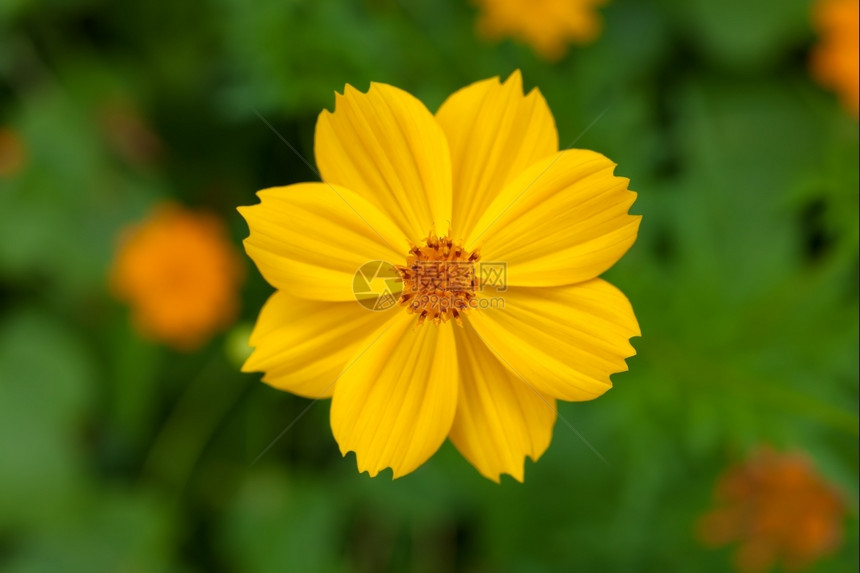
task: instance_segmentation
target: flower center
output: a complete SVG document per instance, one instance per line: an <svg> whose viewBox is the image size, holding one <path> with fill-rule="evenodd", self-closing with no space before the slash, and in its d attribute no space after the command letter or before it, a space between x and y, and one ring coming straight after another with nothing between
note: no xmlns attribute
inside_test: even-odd
<svg viewBox="0 0 860 573"><path fill-rule="evenodd" d="M466 252L460 242L456 243L446 236L438 238L432 232L425 240L425 246L412 246L407 257L407 266L396 266L404 285L398 304L406 307L408 313L419 314L418 321L419 325L429 320L438 325L452 318L462 326L461 316L469 310L477 288L475 263L481 258L477 250Z"/></svg>

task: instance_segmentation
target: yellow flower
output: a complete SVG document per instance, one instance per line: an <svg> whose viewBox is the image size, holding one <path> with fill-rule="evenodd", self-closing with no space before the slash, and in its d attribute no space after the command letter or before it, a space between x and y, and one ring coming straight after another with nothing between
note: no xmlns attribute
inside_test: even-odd
<svg viewBox="0 0 860 573"><path fill-rule="evenodd" d="M640 332L630 304L620 291L597 277L616 262L635 241L640 218L626 213L636 198L625 179L613 176L614 164L600 154L584 150L559 151L555 120L537 89L524 96L519 71L502 84L496 79L477 82L449 96L434 117L414 96L389 85L374 83L366 94L347 85L344 95L337 94L335 112L321 112L315 134L315 157L323 180L260 191L261 204L239 208L251 228L244 246L264 277L277 289L262 310L250 341L255 348L243 370L265 372L264 382L308 398L332 397L331 428L343 454L355 451L359 470L373 476L389 466L397 478L421 466L449 436L456 447L484 475L497 481L502 472L522 481L526 455L535 460L548 448L556 416L555 400L592 400L610 388L609 374L626 370L625 358L636 354L628 340ZM393 309L374 312L353 283L367 267L370 261L389 261L401 294ZM486 269L506 272L505 284L481 273Z"/></svg>
<svg viewBox="0 0 860 573"><path fill-rule="evenodd" d="M570 43L588 43L596 39L600 32L602 23L596 8L606 3L606 0L475 0L481 11L477 24L479 33L489 39L498 39L510 37L529 45L542 57L549 60L559 60L565 53Z"/></svg>
<svg viewBox="0 0 860 573"><path fill-rule="evenodd" d="M110 284L116 297L131 304L134 322L142 333L181 350L191 350L201 345L216 331L232 322L238 309L238 289L245 273L221 221L210 214L190 211L173 204L163 204L156 208L146 221L124 233L111 271Z"/></svg>
<svg viewBox="0 0 860 573"><path fill-rule="evenodd" d="M860 107L860 33L860 2L856 0L820 0L814 4L813 22L821 38L820 42L813 51L811 63L813 74L822 85L835 91L839 96L845 108L857 118Z"/></svg>
<svg viewBox="0 0 860 573"><path fill-rule="evenodd" d="M833 487L821 478L807 459L800 455L780 455L766 448L757 452L745 463L732 468L721 478L716 489L717 508L705 515L699 523L699 537L705 545L717 547L736 541L740 544L735 556L737 568L744 573L760 573L771 569L779 560L788 571L806 567L834 550L841 542L845 503Z"/></svg>

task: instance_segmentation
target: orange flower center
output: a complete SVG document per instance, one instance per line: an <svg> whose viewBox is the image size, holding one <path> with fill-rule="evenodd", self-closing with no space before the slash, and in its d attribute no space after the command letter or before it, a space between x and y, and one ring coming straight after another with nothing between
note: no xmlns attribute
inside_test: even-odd
<svg viewBox="0 0 860 573"><path fill-rule="evenodd" d="M408 253L406 266L397 266L403 282L403 289L398 303L406 307L407 312L418 314L418 323L422 324L428 319L437 325L452 319L462 326L461 315L468 311L476 295L477 283L475 263L481 258L477 250L467 252L459 242L456 243L446 236L438 238L432 232L425 240L425 246L413 246Z"/></svg>

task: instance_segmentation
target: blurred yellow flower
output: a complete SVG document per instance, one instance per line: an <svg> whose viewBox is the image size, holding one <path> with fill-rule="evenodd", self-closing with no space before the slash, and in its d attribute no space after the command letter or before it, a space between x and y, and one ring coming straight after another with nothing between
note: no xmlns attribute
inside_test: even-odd
<svg viewBox="0 0 860 573"><path fill-rule="evenodd" d="M819 0L814 5L813 23L820 37L819 44L813 49L811 62L813 74L822 85L835 91L839 96L844 107L857 118L860 107L860 35L858 29L860 18L860 2L856 0Z"/></svg>
<svg viewBox="0 0 860 573"><path fill-rule="evenodd" d="M630 304L622 292L597 277L616 262L636 240L640 217L627 214L637 194L627 189L628 180L613 176L615 164L596 152L575 149L559 152L554 118L538 89L524 96L519 71L503 82L495 78L471 84L450 96L434 116L419 100L397 88L375 82L365 94L347 85L343 96L337 93L335 111L320 113L315 133L315 154L323 182L298 184L259 191L260 205L239 208L251 228L244 246L264 277L277 289L262 310L250 341L255 348L243 370L265 372L264 381L277 388L312 398L332 397L331 428L343 454L354 450L359 470L374 476L389 466L396 478L417 469L448 438L483 475L496 481L505 472L522 481L526 455L536 460L549 445L556 416L555 399L575 401L595 399L611 387L609 374L626 370L625 358L636 354L628 340L640 332Z"/></svg>
<svg viewBox="0 0 860 573"><path fill-rule="evenodd" d="M735 555L737 568L742 572L755 573L767 571L779 562L787 569L794 570L805 567L835 550L841 542L843 522L846 508L843 501L834 488L821 478L807 459L800 455L780 455L768 449L764 449L754 454L745 464L730 469L719 481L715 494L718 507L707 514L700 521L698 530L700 539L707 545L717 547L738 541L740 545Z"/></svg>
<svg viewBox="0 0 860 573"><path fill-rule="evenodd" d="M126 230L122 236L109 281L116 297L130 303L134 322L143 334L181 350L193 350L207 341L214 332L230 324L239 307L238 290L243 278L244 270L222 222L211 214L191 211L169 203L158 206L142 224Z"/></svg>
<svg viewBox="0 0 860 573"><path fill-rule="evenodd" d="M564 55L570 43L582 44L591 42L598 37L602 26L601 18L597 11L598 7L605 4L607 0L475 0L481 11L477 23L478 33L491 40L509 37L529 45L542 57L548 60L558 60Z"/></svg>
<svg viewBox="0 0 860 573"><path fill-rule="evenodd" d="M26 160L26 150L23 142L18 134L12 130L7 128L0 128L0 178L11 177L18 174L22 170Z"/></svg>

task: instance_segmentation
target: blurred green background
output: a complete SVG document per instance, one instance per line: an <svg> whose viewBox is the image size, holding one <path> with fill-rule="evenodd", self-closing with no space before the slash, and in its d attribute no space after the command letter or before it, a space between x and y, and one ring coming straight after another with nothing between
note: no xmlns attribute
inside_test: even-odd
<svg viewBox="0 0 860 573"><path fill-rule="evenodd" d="M275 1L197 0L169 3L93 0L0 0L0 126L21 140L20 168L0 178L0 569L7 571L725 571L731 568L731 549L707 550L696 540L695 521L711 507L713 486L724 469L761 444L806 453L847 499L846 540L837 553L813 565L815 571L856 571L858 518L858 126L833 96L810 80L807 55L815 40L808 1L614 0L601 10L606 25L598 40L555 62L543 62L527 45L485 42L475 34L476 7L454 0ZM364 91L371 80L392 83L416 95L433 110L459 86L521 68L527 89L538 85L554 113L563 146L600 118L576 143L611 157L640 196L632 211L644 215L639 241L607 277L630 297L643 329L629 372L614 376L615 389L595 402L558 405L560 411L610 463L606 466L561 421L540 463L527 462L525 484L505 476L499 486L481 477L449 444L414 474L396 481L357 474L353 457L341 458L328 426L328 400L314 405L256 464L252 461L311 403L239 372L249 328L271 290L247 259L240 321L197 352L179 353L137 335L126 307L109 296L107 277L120 230L144 217L155 203L167 198L221 214L231 230L237 252L248 231L234 207L254 203L256 189L317 178L258 118L255 109L312 162L314 120L347 82Z"/></svg>

